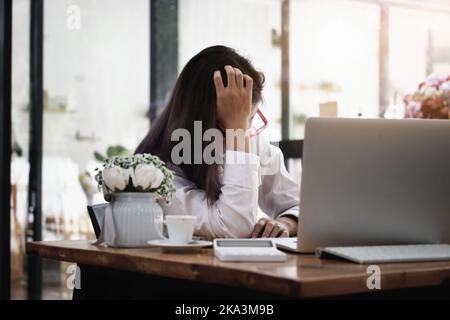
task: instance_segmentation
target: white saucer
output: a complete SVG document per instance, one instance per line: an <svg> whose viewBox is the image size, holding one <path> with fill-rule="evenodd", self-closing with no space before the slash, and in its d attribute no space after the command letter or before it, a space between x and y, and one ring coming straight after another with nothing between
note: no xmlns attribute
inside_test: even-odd
<svg viewBox="0 0 450 320"><path fill-rule="evenodd" d="M151 240L147 242L150 246L155 247L159 247L164 250L162 251L179 252L187 252L199 250L201 248L213 246L211 241L197 240L192 240L191 242L184 244L174 243L169 240L160 239L162 240L160 240Z"/></svg>

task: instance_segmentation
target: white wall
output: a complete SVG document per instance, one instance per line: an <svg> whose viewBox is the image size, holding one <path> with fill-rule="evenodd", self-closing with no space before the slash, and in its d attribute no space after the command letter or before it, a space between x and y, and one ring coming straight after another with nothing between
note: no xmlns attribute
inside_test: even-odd
<svg viewBox="0 0 450 320"><path fill-rule="evenodd" d="M139 0L127 1L121 0L45 0L44 86L51 97L60 96L69 98L74 112L63 114L48 111L44 115L44 154L49 155L68 156L83 168L93 157L93 150L104 152L107 146L113 144L121 144L133 149L148 130L148 121L144 114L148 111L149 91L149 0ZM69 5L78 5L81 11L81 29L71 31L67 26L68 15L66 11ZM95 142L74 140L77 131L83 136L94 136L99 140Z"/></svg>
<svg viewBox="0 0 450 320"><path fill-rule="evenodd" d="M390 77L393 90L398 91L400 95L413 92L426 76L428 41L428 32L432 33L433 44L434 48L450 48L450 15L443 13L441 14L401 8L392 8L390 12L391 21L390 26ZM450 60L445 64L441 64L438 69L435 64L433 72L444 74L450 74Z"/></svg>
<svg viewBox="0 0 450 320"><path fill-rule="evenodd" d="M328 95L328 100L338 100L339 116L354 117L361 113L363 117L377 117L379 108L378 93L378 52L379 10L377 6L364 3L325 0L307 1L298 1L291 1L291 32L290 37L291 45L290 49L291 63L291 100L293 110L312 116L319 116L319 104L326 101L327 94L314 89L322 82L334 83L340 90Z"/></svg>
<svg viewBox="0 0 450 320"><path fill-rule="evenodd" d="M268 115L270 126L264 133L274 140L280 139L280 128L276 121L280 116L281 108L280 76L281 72L281 49L272 45L272 28L279 30L281 17L280 0L230 0L222 1L200 0L179 0L179 70L181 70L190 58L206 47L214 45L224 45L234 48L241 54L251 60L255 68L265 73L266 77L265 88L263 94L265 102L264 111Z"/></svg>
<svg viewBox="0 0 450 320"><path fill-rule="evenodd" d="M87 201L78 181L78 175L94 159L93 152L97 150L104 153L108 145L121 144L133 150L147 132L149 123L145 116L148 109L149 93L149 0L143 0L88 0L45 0L44 5L44 88L49 94L50 99L57 97L70 100L71 113L44 112L43 205L44 220L48 216L64 217L67 222L72 221L71 227L79 227L88 217L85 211ZM17 140L25 152L24 159L28 159L29 129L29 46L30 0L13 0L13 130ZM28 168L27 160L15 159L12 166L14 183L18 185L18 214L23 226L26 218ZM81 11L81 29L71 31L67 26L67 9L69 5L77 5ZM95 141L80 141L75 138L77 131L83 136L95 136Z"/></svg>

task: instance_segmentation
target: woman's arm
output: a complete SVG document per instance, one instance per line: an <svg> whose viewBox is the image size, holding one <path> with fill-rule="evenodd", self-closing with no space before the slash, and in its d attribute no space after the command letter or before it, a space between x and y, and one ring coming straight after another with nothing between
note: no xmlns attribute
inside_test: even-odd
<svg viewBox="0 0 450 320"><path fill-rule="evenodd" d="M226 132L225 143L226 152L221 191L219 198L213 205L209 206L203 190L197 188L185 179L177 187L175 203L165 209L167 214L183 212L189 214L195 214L197 218L196 234L209 238L220 237L249 237L255 226L258 201L258 190L260 182L259 173L259 156L252 154L248 129L249 129L252 113L256 112L252 102L252 96L253 80L248 75L244 75L239 69L226 65L225 69L227 76L227 87L223 82L220 71L214 72L214 81L217 99L217 120L220 127Z"/></svg>
<svg viewBox="0 0 450 320"><path fill-rule="evenodd" d="M218 237L235 238L250 237L257 219L258 194L259 180L259 157L253 154L233 151L227 151L224 167L223 178L223 183L220 197L212 206L208 206L204 191L197 188L191 181L176 175L175 182L177 190L173 201L170 206L162 205L166 214L189 214L196 215L197 219L195 234L210 239ZM237 157L245 162L238 164L231 160Z"/></svg>
<svg viewBox="0 0 450 320"><path fill-rule="evenodd" d="M261 184L259 192L259 206L269 217L269 219L265 218L261 219L256 226L252 236L254 237L261 236L265 237L288 236L295 236L297 232L297 224L299 213L300 191L300 187L290 176L285 167L283 155L280 149L272 145L267 141L261 138L258 142L261 165Z"/></svg>

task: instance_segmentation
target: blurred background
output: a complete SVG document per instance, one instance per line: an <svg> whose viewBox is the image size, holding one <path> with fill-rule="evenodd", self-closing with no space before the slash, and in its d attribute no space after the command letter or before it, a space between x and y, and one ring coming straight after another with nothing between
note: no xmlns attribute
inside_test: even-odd
<svg viewBox="0 0 450 320"><path fill-rule="evenodd" d="M263 109L270 126L263 132L271 141L303 139L305 122L308 117L315 116L403 118L405 111L403 97L414 90L430 74L450 74L450 1L443 0L179 0L13 0L12 84L12 108L13 154L11 166L11 242L12 298L71 299L71 291L66 288L66 264L25 257L25 242L33 239L54 240L95 238L85 205L104 201L93 180L94 170L103 158L133 151L165 104L179 72L190 58L205 47L220 44L232 47L245 56L266 76ZM292 174L298 178L300 168L291 165ZM39 96L39 85L43 94Z"/></svg>

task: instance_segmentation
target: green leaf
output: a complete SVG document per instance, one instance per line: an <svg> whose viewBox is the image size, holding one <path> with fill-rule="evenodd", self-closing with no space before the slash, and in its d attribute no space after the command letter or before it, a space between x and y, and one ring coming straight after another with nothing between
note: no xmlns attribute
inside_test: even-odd
<svg viewBox="0 0 450 320"><path fill-rule="evenodd" d="M105 157L98 152L96 151L95 150L94 155L95 159L98 161L102 162L106 161L106 157Z"/></svg>
<svg viewBox="0 0 450 320"><path fill-rule="evenodd" d="M126 156L130 153L129 152L125 147L118 145L116 146L112 146L108 147L107 152L108 159L109 158L114 156L121 157Z"/></svg>

